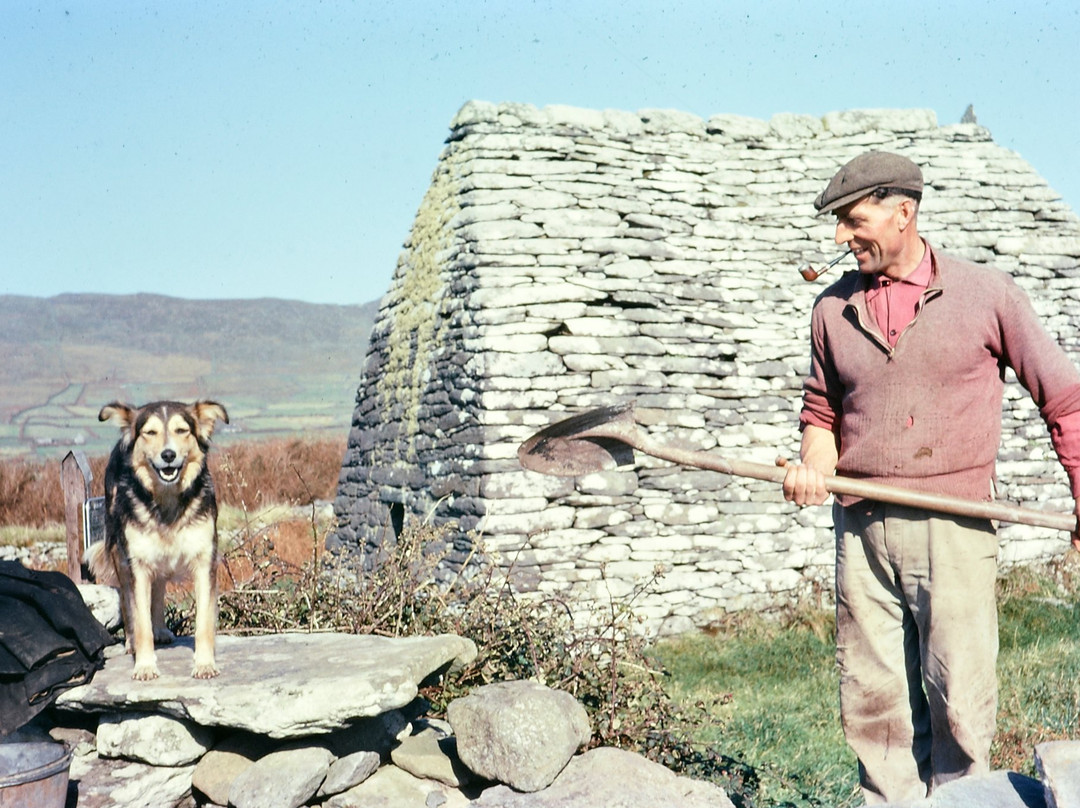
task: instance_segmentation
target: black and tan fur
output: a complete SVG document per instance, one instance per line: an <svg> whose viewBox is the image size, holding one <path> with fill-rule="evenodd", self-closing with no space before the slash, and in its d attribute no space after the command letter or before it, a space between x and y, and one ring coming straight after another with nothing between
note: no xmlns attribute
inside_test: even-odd
<svg viewBox="0 0 1080 808"><path fill-rule="evenodd" d="M217 507L213 484L207 464L207 454L216 421L229 422L225 408L214 401L199 401L190 405L172 401L159 401L137 408L116 402L104 406L99 415L101 421L114 420L121 426L121 437L113 450L105 472L106 540L92 546L86 561L97 581L119 586L127 649L135 658L133 679L148 680L158 676L154 642L167 643L175 639L164 623L165 587L171 579L192 579L196 612L193 678L210 678L218 675L214 650L217 615Z"/></svg>

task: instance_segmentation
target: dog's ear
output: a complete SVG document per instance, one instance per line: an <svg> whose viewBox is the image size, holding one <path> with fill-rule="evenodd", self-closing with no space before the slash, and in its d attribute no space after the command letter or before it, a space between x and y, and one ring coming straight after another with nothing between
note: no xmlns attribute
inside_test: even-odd
<svg viewBox="0 0 1080 808"><path fill-rule="evenodd" d="M115 420L120 426L122 430L130 429L134 421L136 410L125 404L115 401L104 406L99 413L99 421L103 422L111 420Z"/></svg>
<svg viewBox="0 0 1080 808"><path fill-rule="evenodd" d="M211 438L217 419L227 424L229 420L226 410L221 404L213 401L199 401L192 405L191 410L196 422L198 435L202 440L207 441Z"/></svg>

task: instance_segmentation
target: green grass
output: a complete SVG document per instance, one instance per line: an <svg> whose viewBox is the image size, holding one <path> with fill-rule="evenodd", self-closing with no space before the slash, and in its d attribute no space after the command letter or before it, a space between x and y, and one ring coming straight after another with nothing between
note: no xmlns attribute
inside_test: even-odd
<svg viewBox="0 0 1080 808"><path fill-rule="evenodd" d="M999 698L998 732L991 752L995 765L1034 775L1032 749L1036 743L1080 736L1080 578L1080 555L1071 552L1041 575L1029 570L1017 570L1003 580L999 602L999 637L1001 646L998 668L1000 689Z"/></svg>
<svg viewBox="0 0 1080 808"><path fill-rule="evenodd" d="M756 771L756 780L735 802L745 808L776 806L853 806L863 804L857 788L856 760L844 742L839 722L838 677L834 662L834 625L830 613L805 609L774 621L750 614L734 618L714 634L689 635L659 643L654 652L671 675L669 693L685 707L706 704L713 719L697 739ZM1033 754L1036 743L1080 736L1080 555L1071 553L1043 569L1017 569L1002 577L999 588L1000 644L998 671L1000 688L997 735L990 754L992 767L1034 776Z"/></svg>
<svg viewBox="0 0 1080 808"><path fill-rule="evenodd" d="M757 779L755 793L742 795L746 806L813 805L844 806L862 804L857 788L855 759L844 743L838 720L837 676L833 660L832 621L816 615L813 621L770 622L754 616L740 617L714 635L691 635L663 643L655 651L672 676L671 695L688 706L700 702L719 705L712 708L713 722L703 730L698 740L754 769Z"/></svg>

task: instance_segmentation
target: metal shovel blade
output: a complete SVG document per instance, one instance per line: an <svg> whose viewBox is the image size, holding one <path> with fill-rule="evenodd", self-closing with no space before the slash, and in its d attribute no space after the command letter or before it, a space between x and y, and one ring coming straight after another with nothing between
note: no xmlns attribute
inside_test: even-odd
<svg viewBox="0 0 1080 808"><path fill-rule="evenodd" d="M633 402L587 411L551 425L533 435L518 448L520 465L529 470L556 476L576 476L614 468L619 465L632 464L634 450L671 462L759 480L782 483L786 475L785 468L735 459L727 459L710 452L683 449L654 441L634 419ZM840 476L827 477L826 487L831 492L962 516L1044 527L1070 532L1077 531L1076 515L1036 511L999 502L974 501Z"/></svg>
<svg viewBox="0 0 1080 808"><path fill-rule="evenodd" d="M624 423L636 428L633 416L633 403L591 410L558 422L540 431L521 444L518 451L519 463L526 469L554 476L577 476L612 469L620 465L629 465L634 463L633 448L623 440L606 436L605 430L617 429ZM591 434L599 428L603 434Z"/></svg>

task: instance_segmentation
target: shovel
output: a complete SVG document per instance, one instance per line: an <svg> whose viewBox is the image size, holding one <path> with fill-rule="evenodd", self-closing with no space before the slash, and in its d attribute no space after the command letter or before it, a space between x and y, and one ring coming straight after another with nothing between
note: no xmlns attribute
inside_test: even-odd
<svg viewBox="0 0 1080 808"><path fill-rule="evenodd" d="M786 476L785 469L777 466L724 458L711 452L697 451L666 445L651 438L634 419L634 404L627 404L594 409L553 424L533 435L519 447L518 458L524 468L549 475L574 476L610 469L633 462L633 449L668 462L781 484ZM927 509L954 515L1051 528L1071 533L1077 530L1077 516L1032 510L997 502L983 502L913 490L851 478L835 476L827 478L826 487L830 493L855 496L883 502Z"/></svg>

